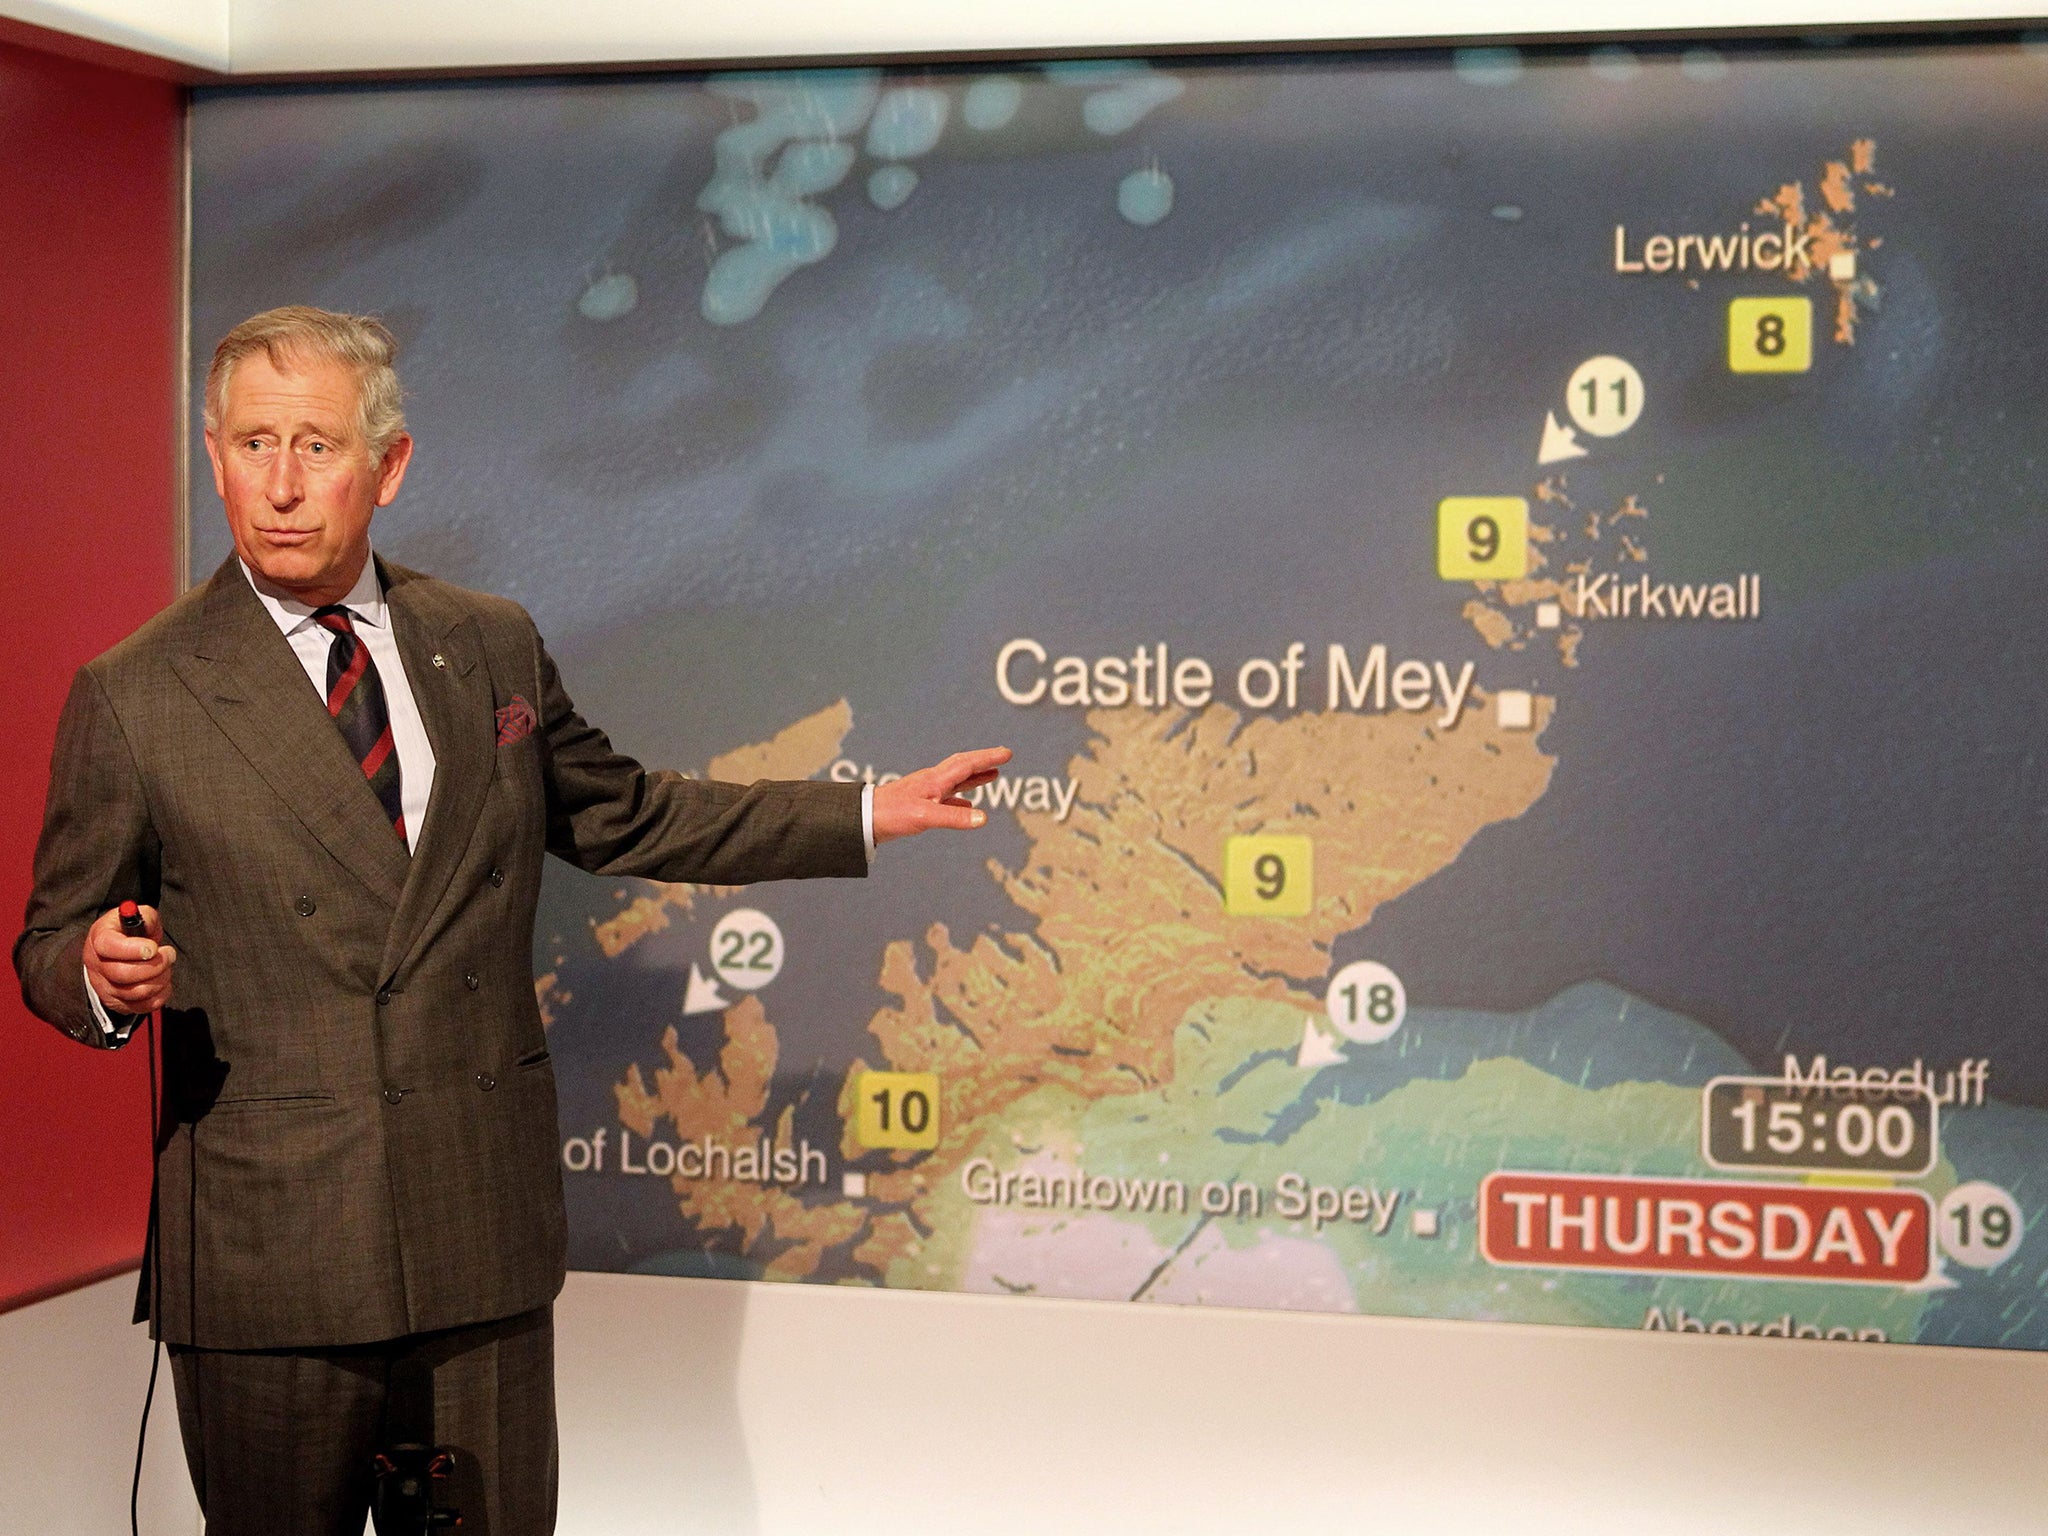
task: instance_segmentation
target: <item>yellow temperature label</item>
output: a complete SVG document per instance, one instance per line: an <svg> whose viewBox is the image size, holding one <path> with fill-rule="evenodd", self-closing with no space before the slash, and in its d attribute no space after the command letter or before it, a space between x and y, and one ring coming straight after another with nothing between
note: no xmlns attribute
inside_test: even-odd
<svg viewBox="0 0 2048 1536"><path fill-rule="evenodd" d="M1226 839L1224 865L1225 911L1232 916L1300 916L1309 913L1313 902L1313 873L1312 840L1304 835L1241 835Z"/></svg>
<svg viewBox="0 0 2048 1536"><path fill-rule="evenodd" d="M855 1091L857 1096L855 1136L858 1143L866 1148L927 1150L937 1147L940 1131L940 1095L938 1074L870 1071L861 1074Z"/></svg>
<svg viewBox="0 0 2048 1536"><path fill-rule="evenodd" d="M1528 516L1526 500L1518 497L1447 497L1438 504L1437 571L1442 579L1454 581L1519 579L1528 573Z"/></svg>
<svg viewBox="0 0 2048 1536"><path fill-rule="evenodd" d="M1811 299L1803 296L1731 299L1728 314L1728 366L1733 373L1798 373L1810 370L1812 359L1813 308Z"/></svg>

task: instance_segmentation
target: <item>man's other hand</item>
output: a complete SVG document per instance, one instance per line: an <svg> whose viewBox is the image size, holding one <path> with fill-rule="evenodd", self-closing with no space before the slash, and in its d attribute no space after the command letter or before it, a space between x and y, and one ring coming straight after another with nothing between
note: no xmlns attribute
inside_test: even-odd
<svg viewBox="0 0 2048 1536"><path fill-rule="evenodd" d="M995 779L1001 766L1009 761L1013 754L1007 746L955 753L943 762L876 787L871 801L875 845L935 828L966 829L984 826L988 815L965 800L966 793Z"/></svg>
<svg viewBox="0 0 2048 1536"><path fill-rule="evenodd" d="M172 975L177 956L174 946L163 943L160 915L154 907L144 905L139 910L144 923L144 935L130 937L121 930L119 908L109 910L89 928L83 944L83 961L90 986L103 1005L113 1012L139 1016L170 1004Z"/></svg>

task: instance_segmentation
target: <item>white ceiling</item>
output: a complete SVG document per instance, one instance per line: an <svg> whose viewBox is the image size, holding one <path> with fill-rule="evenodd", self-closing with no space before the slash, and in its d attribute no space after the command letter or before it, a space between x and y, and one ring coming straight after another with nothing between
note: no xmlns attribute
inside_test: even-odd
<svg viewBox="0 0 2048 1536"><path fill-rule="evenodd" d="M880 5L838 0L781 0L776 4L675 0L336 0L0 0L0 15L222 73L265 74L368 70L451 69L1104 48L1301 41L1566 35L1704 28L1805 27L2010 20L2015 6L1982 0L1378 0L1037 0L1007 7L962 0L898 0Z"/></svg>

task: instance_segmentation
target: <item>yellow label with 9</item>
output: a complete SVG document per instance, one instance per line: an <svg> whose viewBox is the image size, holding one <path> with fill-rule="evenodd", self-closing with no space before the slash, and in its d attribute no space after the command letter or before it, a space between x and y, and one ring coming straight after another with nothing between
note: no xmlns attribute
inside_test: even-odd
<svg viewBox="0 0 2048 1536"><path fill-rule="evenodd" d="M857 1084L855 1138L860 1145L867 1148L928 1150L937 1147L940 1131L939 1082L937 1074L871 1071L860 1074Z"/></svg>
<svg viewBox="0 0 2048 1536"><path fill-rule="evenodd" d="M1225 912L1234 916L1303 916L1310 911L1313 901L1312 839L1296 835L1240 835L1226 839L1224 863Z"/></svg>
<svg viewBox="0 0 2048 1536"><path fill-rule="evenodd" d="M1454 581L1519 579L1528 573L1528 517L1526 500L1518 497L1446 497L1438 505L1437 570L1442 579Z"/></svg>
<svg viewBox="0 0 2048 1536"><path fill-rule="evenodd" d="M1728 367L1734 373L1796 373L1809 371L1812 359L1813 308L1811 299L1803 296L1731 299L1728 314Z"/></svg>

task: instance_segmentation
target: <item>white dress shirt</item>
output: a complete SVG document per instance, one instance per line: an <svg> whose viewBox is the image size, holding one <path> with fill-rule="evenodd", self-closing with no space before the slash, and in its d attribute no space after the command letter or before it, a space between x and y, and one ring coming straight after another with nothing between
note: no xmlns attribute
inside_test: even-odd
<svg viewBox="0 0 2048 1536"><path fill-rule="evenodd" d="M373 557L341 604L351 611L352 625L360 641L367 646L382 685L400 769L402 810L409 850L418 851L437 764L397 644ZM266 583L243 562L238 562L263 606L288 641L324 707L327 694L327 665L335 634L313 619L314 607ZM124 1016L126 1023L116 1023L93 990L88 975L86 989L96 1020L109 1037L124 1038L134 1027L135 1017ZM870 865L875 853L872 805L873 785L863 784L861 802L864 848Z"/></svg>

